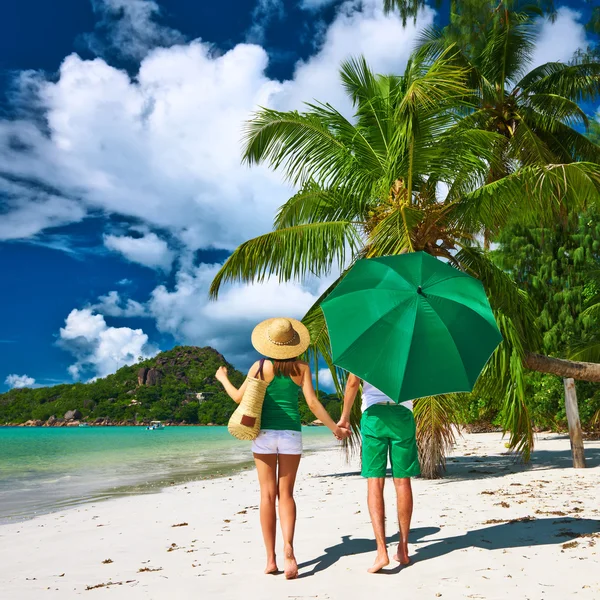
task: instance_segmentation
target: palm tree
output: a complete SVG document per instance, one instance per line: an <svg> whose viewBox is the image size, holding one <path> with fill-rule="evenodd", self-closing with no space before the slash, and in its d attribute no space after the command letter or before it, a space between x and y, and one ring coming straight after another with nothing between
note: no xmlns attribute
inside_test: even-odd
<svg viewBox="0 0 600 600"><path fill-rule="evenodd" d="M577 102L595 100L600 94L600 64L596 62L547 63L527 71L532 59L537 33L536 24L530 12L509 9L508 3L501 3L489 14L490 2L478 2L483 5L481 17L485 28L474 37L465 31L464 20L456 16L443 30L430 29L423 37L421 49L435 57L446 48L451 47L459 49L454 55L458 67L468 69L470 86L474 91L473 105L459 126L496 132L505 137L507 144L497 146L502 155L497 157L496 164L501 166L498 170L491 166L487 178L488 182L507 181L506 177L522 166L543 167L548 165L573 163L577 161L600 162L600 148L577 129L589 129L590 124L588 118Z"/></svg>
<svg viewBox="0 0 600 600"><path fill-rule="evenodd" d="M448 48L431 61L423 53L413 56L402 76L374 76L363 59L346 62L341 69L342 82L356 109L355 122L349 121L330 105L310 104L306 113L261 110L247 126L245 160L251 164L267 160L301 190L282 206L276 218L274 231L242 244L225 263L213 282L211 293L216 296L223 281L260 281L273 275L283 281L327 274L335 267L341 271L358 258L392 254L422 249L480 277L486 286L506 341L486 369L480 385L485 393L502 397L514 447L527 452L533 442L523 391L523 364L527 350L540 345L530 324L533 317L525 297L473 242L476 235L499 212L491 209L489 184L484 185L490 169L501 169L497 161L508 141L499 133L456 126L458 113L471 109L467 68L458 67L454 48ZM447 443L452 439L449 426L457 406L455 398L431 398L417 403L417 418L430 423L421 436L435 452L431 475L436 475ZM546 192L551 192L558 181L578 175L568 164L541 173L529 170L515 172L503 189L513 194L536 182ZM317 303L304 318L312 333L313 347L332 367L323 315ZM598 181L591 166L583 166L579 174L585 185L584 196L596 193ZM445 198L439 191L448 188Z"/></svg>
<svg viewBox="0 0 600 600"><path fill-rule="evenodd" d="M578 102L596 100L600 94L600 64L582 55L570 64L548 63L528 71L537 33L535 17L540 12L521 2L491 2L482 0L461 3L460 12L453 13L449 25L441 30L431 29L423 38L421 50L435 56L449 46L460 50L454 55L459 67L468 69L470 86L475 90L472 108L458 126L496 132L505 137L507 144L497 146L500 154L494 163L502 166L498 171L491 165L487 177L490 204L488 221L483 232L486 248L512 212L522 222L527 215L522 206L511 212L503 202L524 204L517 196L519 186L511 188L512 172L528 167L533 172L543 173L550 165L567 164L571 166L572 181L563 187L576 191L583 185L578 178L595 177L595 164L600 163L600 148L594 139L595 121L590 122ZM529 354L525 360L528 368L565 377L583 378L589 381L600 381L600 365L591 363L575 364L537 354ZM566 227L569 213L575 208L562 199L552 204L545 194L534 195L542 201L534 207L532 224L539 226L541 220L554 225L557 219ZM591 168L585 175L585 166L575 161L586 161ZM579 207L589 201L597 202L592 193ZM469 27L475 21L481 24L477 28ZM530 203L533 196L527 195L524 199ZM588 130L588 137L579 131Z"/></svg>

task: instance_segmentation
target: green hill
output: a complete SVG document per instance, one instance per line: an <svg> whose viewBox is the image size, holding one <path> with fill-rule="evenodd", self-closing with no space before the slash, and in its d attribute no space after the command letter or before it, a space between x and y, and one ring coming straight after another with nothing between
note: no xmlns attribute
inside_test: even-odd
<svg viewBox="0 0 600 600"><path fill-rule="evenodd" d="M116 373L90 383L63 384L51 387L15 389L0 395L0 424L54 425L59 426L84 422L99 424L132 424L158 420L180 424L226 424L236 406L213 376L220 365L227 365L231 382L239 388L245 376L235 369L220 353L209 347L179 346L135 365L122 367ZM334 419L338 418L341 411L339 398L321 394L321 400ZM311 422L314 418L305 403L301 401L300 412L303 422Z"/></svg>
<svg viewBox="0 0 600 600"><path fill-rule="evenodd" d="M220 365L227 365L232 383L239 387L245 377L236 370L215 349L186 346L174 348L135 365L122 367L114 374L90 383L79 383L32 389L14 389L0 396L0 423L22 423L33 420L59 425L63 422L82 421L104 423L129 423L157 420L191 423L226 423L236 405L225 393L213 376Z"/></svg>

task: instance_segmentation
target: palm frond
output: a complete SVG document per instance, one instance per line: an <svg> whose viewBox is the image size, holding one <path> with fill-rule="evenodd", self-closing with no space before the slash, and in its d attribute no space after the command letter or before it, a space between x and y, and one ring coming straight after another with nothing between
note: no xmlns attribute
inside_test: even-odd
<svg viewBox="0 0 600 600"><path fill-rule="evenodd" d="M501 312L494 311L496 321L503 336L503 340L484 368L473 391L475 395L483 397L494 398L500 402L502 407L501 413L502 425L504 433L509 432L509 446L511 450L521 455L524 462L528 462L534 443L532 422L527 404L527 397L525 389L525 370L523 363L525 353L522 342L512 320Z"/></svg>
<svg viewBox="0 0 600 600"><path fill-rule="evenodd" d="M501 90L505 89L507 82L514 80L520 75L523 65L528 63L532 56L535 45L537 33L530 15L521 12L501 10L494 18L492 22L485 32L484 39L480 42L481 46L476 58L476 62L479 69L489 81L497 82Z"/></svg>
<svg viewBox="0 0 600 600"><path fill-rule="evenodd" d="M397 11L401 18L404 26L406 26L408 20L412 19L416 22L417 15L420 10L428 4L425 0L384 0L383 4L384 12L389 13L393 11ZM441 2L440 0L436 0L438 7Z"/></svg>
<svg viewBox="0 0 600 600"><path fill-rule="evenodd" d="M517 85L529 93L542 94L556 94L577 103L596 101L600 95L600 63L594 62L579 64L550 63L536 69L524 77Z"/></svg>
<svg viewBox="0 0 600 600"><path fill-rule="evenodd" d="M210 296L216 299L223 282L261 282L273 276L277 277L282 282L294 279L301 279L309 275L321 276L328 273L332 267L344 268L348 253L353 254L361 245L358 233L353 223L345 221L337 222L312 223L276 230L245 242L239 246L225 262L211 283Z"/></svg>
<svg viewBox="0 0 600 600"><path fill-rule="evenodd" d="M441 478L446 467L446 457L455 444L455 426L452 424L458 422L460 407L459 395L439 395L417 399L414 403L414 413L416 424L416 434L419 453L419 459L422 477L429 479Z"/></svg>
<svg viewBox="0 0 600 600"><path fill-rule="evenodd" d="M324 188L311 181L305 184L299 191L280 207L274 223L276 229L281 229L303 224L333 221L349 221L362 222L365 218L365 213L368 209L370 198L364 196L360 197L347 193L342 189L336 189Z"/></svg>
<svg viewBox="0 0 600 600"><path fill-rule="evenodd" d="M413 249L411 238L411 233L413 229L421 219L423 215L422 211L412 207L405 206L395 208L378 223L372 231L367 242L367 257L391 255L395 255L407 250L412 251Z"/></svg>
<svg viewBox="0 0 600 600"><path fill-rule="evenodd" d="M557 161L557 157L553 155L550 149L538 135L536 131L532 128L527 120L518 115L520 119L518 124L510 141L511 156L518 160L520 164L527 165L547 165Z"/></svg>
<svg viewBox="0 0 600 600"><path fill-rule="evenodd" d="M457 214L461 213L460 219L465 223L472 223L477 220L494 231L508 222L512 215L518 213L522 218L553 223L561 211L569 212L600 203L600 165L586 162L578 163L541 165L524 167L501 179L483 186L463 196L457 208Z"/></svg>
<svg viewBox="0 0 600 600"><path fill-rule="evenodd" d="M536 310L527 294L518 288L509 275L494 265L481 250L470 248L464 248L457 254L457 258L468 271L480 279L484 285L498 325L503 337L502 341L484 368L477 382L473 393L480 396L496 399L502 406L501 414L504 433L510 432L509 445L510 449L520 454L527 463L534 443L532 425L525 390L525 371L524 362L527 352L539 348L541 344L541 336L535 325Z"/></svg>
<svg viewBox="0 0 600 600"><path fill-rule="evenodd" d="M348 268L336 281L332 283L307 312L302 321L309 331L311 343L307 352L307 358L317 365L321 358L326 363L331 373L338 396L342 398L344 394L344 389L347 378L347 371L335 366L332 359L330 338L321 304L337 286L343 278ZM360 406L360 398L356 398L350 417L350 422L353 434L348 438L344 440L344 447L348 460L360 450L360 444L359 427L361 415Z"/></svg>
<svg viewBox="0 0 600 600"><path fill-rule="evenodd" d="M571 127L583 126L586 130L589 126L589 120L586 114L577 103L569 99L554 93L538 93L527 96L526 100L527 104L533 111L527 120L537 122L540 129L552 131L556 122L563 123Z"/></svg>
<svg viewBox="0 0 600 600"><path fill-rule="evenodd" d="M575 361L589 362L596 363L600 363L600 335L596 334L590 337L590 338L573 343L569 349L569 359ZM600 311L598 311L599 317L600 315Z"/></svg>
<svg viewBox="0 0 600 600"><path fill-rule="evenodd" d="M428 62L422 54L415 54L408 63L404 77L405 86L402 99L398 106L398 114L414 117L425 110L430 109L438 112L454 106L457 99L463 99L469 96L469 89L467 85L468 68L456 64L455 58L458 53L458 49L451 45L443 51L433 63Z"/></svg>
<svg viewBox="0 0 600 600"><path fill-rule="evenodd" d="M378 83L377 76L373 74L363 55L359 57L352 58L342 62L340 69L340 75L343 86L354 105L356 107L378 101L380 89Z"/></svg>
<svg viewBox="0 0 600 600"><path fill-rule="evenodd" d="M456 255L456 259L465 271L481 281L486 291L492 309L503 314L506 318L511 320L511 327L517 332L524 357L525 351L535 351L541 347L542 341L541 335L534 324L537 314L536 308L526 292L520 289L508 273L504 271L493 263L485 252L478 248L470 247L463 247Z"/></svg>
<svg viewBox="0 0 600 600"><path fill-rule="evenodd" d="M331 128L331 122L336 120L339 127L353 128L351 124L344 119L339 113L326 107L319 107L318 111L314 110L302 114L295 111L281 112L265 108L261 109L246 125L243 142L244 146L243 160L251 165L267 161L273 169L282 169L287 179L295 185L300 185L312 179L319 182L332 181L340 178L340 173L346 174L349 163L353 162L350 148L346 147Z"/></svg>
<svg viewBox="0 0 600 600"><path fill-rule="evenodd" d="M519 81L515 83L515 88L528 92L531 91L536 92L535 84L540 81L544 81L546 77L562 72L567 65L562 62L548 62L534 68L525 74Z"/></svg>
<svg viewBox="0 0 600 600"><path fill-rule="evenodd" d="M577 162L600 163L600 147L585 135L563 123L556 121L551 125L544 128L539 128L538 135L547 145L555 156L559 157L559 162Z"/></svg>

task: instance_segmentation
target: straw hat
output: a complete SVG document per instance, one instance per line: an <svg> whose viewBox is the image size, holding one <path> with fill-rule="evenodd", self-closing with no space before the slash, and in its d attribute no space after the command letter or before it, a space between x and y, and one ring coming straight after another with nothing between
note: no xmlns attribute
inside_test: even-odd
<svg viewBox="0 0 600 600"><path fill-rule="evenodd" d="M310 335L308 330L299 320L288 318L272 318L259 323L253 331L251 338L252 344L257 351L264 356L277 360L282 360L294 358L304 353L310 344Z"/></svg>

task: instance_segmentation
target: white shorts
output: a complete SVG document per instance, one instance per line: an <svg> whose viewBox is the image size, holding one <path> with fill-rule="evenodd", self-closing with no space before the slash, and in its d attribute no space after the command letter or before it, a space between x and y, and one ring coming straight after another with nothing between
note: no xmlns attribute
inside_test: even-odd
<svg viewBox="0 0 600 600"><path fill-rule="evenodd" d="M252 452L256 454L275 454L298 455L302 454L302 433L299 431L285 430L260 430L258 437L252 442Z"/></svg>

